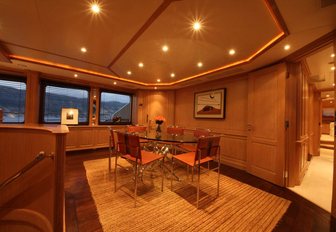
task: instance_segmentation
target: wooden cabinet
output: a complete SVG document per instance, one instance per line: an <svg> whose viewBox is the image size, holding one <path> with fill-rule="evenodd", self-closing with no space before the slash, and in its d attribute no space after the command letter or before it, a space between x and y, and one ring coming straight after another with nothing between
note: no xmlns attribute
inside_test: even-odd
<svg viewBox="0 0 336 232"><path fill-rule="evenodd" d="M109 133L108 126L74 126L69 128L70 133L67 135L66 144L66 149L67 151L87 149L92 149L108 147L109 145Z"/></svg>

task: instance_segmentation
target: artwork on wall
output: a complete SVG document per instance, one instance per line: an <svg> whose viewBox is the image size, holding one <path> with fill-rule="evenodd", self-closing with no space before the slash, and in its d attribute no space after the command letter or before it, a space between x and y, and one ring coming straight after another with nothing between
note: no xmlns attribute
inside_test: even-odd
<svg viewBox="0 0 336 232"><path fill-rule="evenodd" d="M226 92L226 88L222 89L220 89L203 92L201 92L195 93L194 102L194 117L197 118L204 118L221 119L225 118L225 110Z"/></svg>
<svg viewBox="0 0 336 232"><path fill-rule="evenodd" d="M61 119L61 124L68 125L74 125L78 124L78 109L72 108L62 108Z"/></svg>

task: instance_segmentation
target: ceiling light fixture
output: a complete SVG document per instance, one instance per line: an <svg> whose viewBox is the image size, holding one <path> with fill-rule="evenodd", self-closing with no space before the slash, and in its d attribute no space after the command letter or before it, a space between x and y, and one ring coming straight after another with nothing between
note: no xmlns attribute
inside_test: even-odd
<svg viewBox="0 0 336 232"><path fill-rule="evenodd" d="M100 5L99 7L98 3L95 2L91 4L91 11L95 14L101 13L100 12Z"/></svg>
<svg viewBox="0 0 336 232"><path fill-rule="evenodd" d="M175 73L171 73L170 75L171 77L175 77Z"/></svg>
<svg viewBox="0 0 336 232"><path fill-rule="evenodd" d="M81 50L82 53L86 53L87 51L88 50L84 47L82 47Z"/></svg>
<svg viewBox="0 0 336 232"><path fill-rule="evenodd" d="M112 83L115 85L118 83L115 81Z"/></svg>
<svg viewBox="0 0 336 232"><path fill-rule="evenodd" d="M333 54L330 55L331 58L334 58L335 56L334 52Z"/></svg>
<svg viewBox="0 0 336 232"><path fill-rule="evenodd" d="M333 103L333 101L330 101L330 103Z"/></svg>
<svg viewBox="0 0 336 232"><path fill-rule="evenodd" d="M234 55L235 54L235 50L234 49L230 49L229 52L230 55Z"/></svg>
<svg viewBox="0 0 336 232"><path fill-rule="evenodd" d="M333 83L332 86L335 86L335 83Z"/></svg>
<svg viewBox="0 0 336 232"><path fill-rule="evenodd" d="M157 82L161 82L161 80L159 79L157 79Z"/></svg>
<svg viewBox="0 0 336 232"><path fill-rule="evenodd" d="M193 26L194 31L199 31L201 28L201 23L198 21L196 21L194 22L192 28Z"/></svg>
<svg viewBox="0 0 336 232"><path fill-rule="evenodd" d="M74 77L78 77L78 74L74 74Z"/></svg>
<svg viewBox="0 0 336 232"><path fill-rule="evenodd" d="M326 96L327 98L331 96L329 95L328 93Z"/></svg>
<svg viewBox="0 0 336 232"><path fill-rule="evenodd" d="M285 50L289 50L290 49L290 45L288 44L287 43L284 47Z"/></svg>
<svg viewBox="0 0 336 232"><path fill-rule="evenodd" d="M331 67L331 70L334 71L335 70L335 66Z"/></svg>
<svg viewBox="0 0 336 232"><path fill-rule="evenodd" d="M169 49L170 48L166 45L165 44L162 48L163 53L164 52L167 52Z"/></svg>
<svg viewBox="0 0 336 232"><path fill-rule="evenodd" d="M138 65L140 68L144 67L144 65L141 61Z"/></svg>
<svg viewBox="0 0 336 232"><path fill-rule="evenodd" d="M157 88L158 87L154 87L155 91Z"/></svg>
<svg viewBox="0 0 336 232"><path fill-rule="evenodd" d="M198 67L202 67L203 65L203 63L202 62L198 62L197 65Z"/></svg>
<svg viewBox="0 0 336 232"><path fill-rule="evenodd" d="M131 71L127 71L127 74L130 75L133 73Z"/></svg>

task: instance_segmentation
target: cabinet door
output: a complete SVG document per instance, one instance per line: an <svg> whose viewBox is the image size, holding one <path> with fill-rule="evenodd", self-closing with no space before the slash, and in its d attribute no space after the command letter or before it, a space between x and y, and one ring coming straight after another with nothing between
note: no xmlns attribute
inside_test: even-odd
<svg viewBox="0 0 336 232"><path fill-rule="evenodd" d="M285 125L285 73L286 69L284 65L279 65L250 74L248 82L248 118L247 163L247 171L252 174L276 184L282 186L284 185L284 169L285 155L284 151Z"/></svg>

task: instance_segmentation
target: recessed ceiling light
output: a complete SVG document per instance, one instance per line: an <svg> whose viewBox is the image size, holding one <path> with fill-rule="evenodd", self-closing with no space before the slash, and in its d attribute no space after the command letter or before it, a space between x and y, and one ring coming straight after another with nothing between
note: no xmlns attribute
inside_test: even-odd
<svg viewBox="0 0 336 232"><path fill-rule="evenodd" d="M235 54L235 50L234 49L230 49L229 52L230 55L234 55Z"/></svg>
<svg viewBox="0 0 336 232"><path fill-rule="evenodd" d="M334 53L330 55L332 59L334 56L335 58L335 54Z"/></svg>
<svg viewBox="0 0 336 232"><path fill-rule="evenodd" d="M131 71L127 71L127 74L130 75L133 73Z"/></svg>
<svg viewBox="0 0 336 232"><path fill-rule="evenodd" d="M143 66L144 68L144 64L141 62L137 65L142 68Z"/></svg>
<svg viewBox="0 0 336 232"><path fill-rule="evenodd" d="M333 103L333 101L330 101L330 103Z"/></svg>
<svg viewBox="0 0 336 232"><path fill-rule="evenodd" d="M112 83L115 85L118 83L115 81Z"/></svg>
<svg viewBox="0 0 336 232"><path fill-rule="evenodd" d="M329 93L328 95L327 93L326 97L330 97Z"/></svg>
<svg viewBox="0 0 336 232"><path fill-rule="evenodd" d="M334 71L335 70L335 66L331 67L331 70Z"/></svg>
<svg viewBox="0 0 336 232"><path fill-rule="evenodd" d="M288 44L287 43L284 47L285 50L289 50L290 49L290 45Z"/></svg>
<svg viewBox="0 0 336 232"><path fill-rule="evenodd" d="M171 77L175 77L175 73L171 73L170 75Z"/></svg>
<svg viewBox="0 0 336 232"><path fill-rule="evenodd" d="M82 47L81 50L82 53L86 53L87 51L88 50L84 47Z"/></svg>
<svg viewBox="0 0 336 232"><path fill-rule="evenodd" d="M78 74L74 74L74 77L78 77Z"/></svg>
<svg viewBox="0 0 336 232"><path fill-rule="evenodd" d="M202 67L203 65L203 63L202 62L198 62L197 65L198 67Z"/></svg>
<svg viewBox="0 0 336 232"><path fill-rule="evenodd" d="M161 80L159 79L157 79L157 82L161 82Z"/></svg>
<svg viewBox="0 0 336 232"><path fill-rule="evenodd" d="M96 3L92 3L91 6L91 11L95 14L101 13L100 12L100 6Z"/></svg>
<svg viewBox="0 0 336 232"><path fill-rule="evenodd" d="M154 87L154 89L157 89L157 87Z"/></svg>
<svg viewBox="0 0 336 232"><path fill-rule="evenodd" d="M169 49L170 48L166 45L165 44L162 48L163 53L164 52L167 52Z"/></svg>
<svg viewBox="0 0 336 232"><path fill-rule="evenodd" d="M332 86L335 86L335 83L333 83Z"/></svg>
<svg viewBox="0 0 336 232"><path fill-rule="evenodd" d="M195 31L197 31L201 29L201 23L199 21L195 21L193 24L193 26L192 26Z"/></svg>

